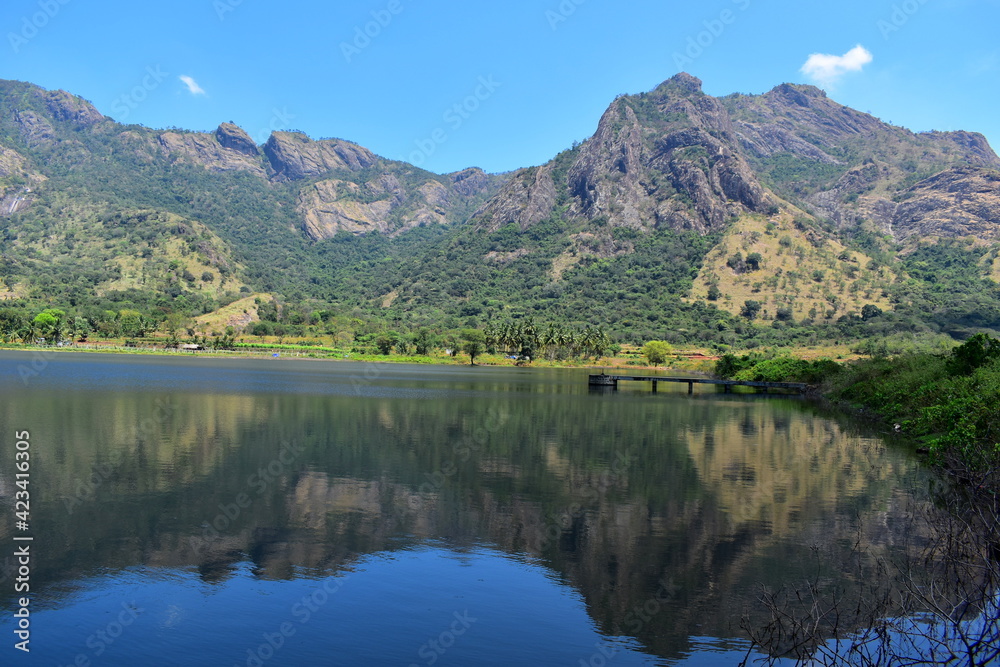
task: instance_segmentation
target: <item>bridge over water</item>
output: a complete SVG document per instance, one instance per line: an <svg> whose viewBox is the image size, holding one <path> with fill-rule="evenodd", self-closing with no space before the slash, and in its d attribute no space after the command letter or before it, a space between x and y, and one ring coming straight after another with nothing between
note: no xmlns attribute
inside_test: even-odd
<svg viewBox="0 0 1000 667"><path fill-rule="evenodd" d="M589 376L589 386L618 388L618 383L624 381L652 382L652 392L656 393L659 382L688 383L688 393L693 394L694 384L722 385L726 394L731 392L733 386L745 386L759 389L766 393L772 389L779 389L799 393L805 393L810 385L803 383L727 380L700 378L693 378L654 376L608 375L603 373Z"/></svg>

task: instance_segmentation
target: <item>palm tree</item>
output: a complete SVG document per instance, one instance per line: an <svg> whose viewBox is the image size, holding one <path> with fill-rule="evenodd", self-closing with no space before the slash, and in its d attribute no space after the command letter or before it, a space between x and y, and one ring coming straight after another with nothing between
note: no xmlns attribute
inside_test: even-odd
<svg viewBox="0 0 1000 667"><path fill-rule="evenodd" d="M596 331L595 341L593 349L595 358L600 358L606 355L612 344L611 339L602 327L598 327Z"/></svg>
<svg viewBox="0 0 1000 667"><path fill-rule="evenodd" d="M546 352L549 359L553 360L556 356L559 344L560 334L559 329L554 324L550 323L543 336L541 342L543 348Z"/></svg>
<svg viewBox="0 0 1000 667"><path fill-rule="evenodd" d="M530 317L521 327L520 345L521 351L521 356L530 358L535 352L539 345L539 333L533 321Z"/></svg>
<svg viewBox="0 0 1000 667"><path fill-rule="evenodd" d="M510 321L506 321L501 326L498 335L498 342L505 352L509 353L510 351L514 349L517 337L514 325Z"/></svg>
<svg viewBox="0 0 1000 667"><path fill-rule="evenodd" d="M26 344L32 343L39 337L39 333L35 325L31 323L25 325L16 332L15 337L20 340L21 343Z"/></svg>
<svg viewBox="0 0 1000 667"><path fill-rule="evenodd" d="M484 331L485 343L488 350L492 350L495 351L499 344L499 337L500 339L499 329L495 323L491 322L486 325Z"/></svg>

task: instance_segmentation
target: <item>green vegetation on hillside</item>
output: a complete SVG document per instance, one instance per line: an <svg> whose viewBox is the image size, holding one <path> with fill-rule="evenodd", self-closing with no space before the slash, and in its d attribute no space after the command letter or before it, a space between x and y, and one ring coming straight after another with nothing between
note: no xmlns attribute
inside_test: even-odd
<svg viewBox="0 0 1000 667"><path fill-rule="evenodd" d="M5 172L0 179L0 196L14 202L0 237L0 299L25 322L47 307L63 310L69 323L85 321L94 336L117 331L121 311L139 312L147 330L222 334L229 325L240 335L311 338L369 336L396 330L403 341L426 329L437 335L537 319L571 331L599 326L611 342L639 344L649 340L705 346L720 351L947 335L959 341L981 331L1000 331L1000 285L989 278L997 265L998 247L953 240L921 245L897 245L868 222L841 228L819 217L773 205L770 213L739 216L732 207L727 228L706 234L680 224L654 224L654 211L644 202L639 226L621 226L612 207L601 214L582 214L578 162L627 167L588 151L589 143L561 152L550 164L522 172L528 180L548 169L555 187L541 220L492 228L476 211L504 179L479 175L492 185L460 198L450 177L381 159L366 168L336 170L297 181L270 180L264 157L247 157L251 171L209 169L167 149L162 132L95 117L81 101L74 114L61 107L71 96L54 97L29 84L3 81L0 87L0 145ZM785 151L749 159L764 184L796 200L832 184L851 169L865 178L885 167L887 197L917 178L960 162L966 154L947 135L915 135L831 106L817 92L792 87L826 110L865 123L870 135L840 131L824 138L805 116L792 118L802 139L828 153L837 164ZM740 121L767 123L775 108L764 97L734 96L716 104L689 80L671 81L651 93L624 97L604 133L626 143L628 107L643 126L642 138L634 147L651 166L640 186L677 210L697 216L695 198L656 157L670 133L690 130L723 142L725 133L704 124L716 121L680 112L690 102L710 117L727 111ZM395 202L387 218L394 232L345 233L314 242L304 233L302 194L322 180L336 180L344 201L365 204ZM406 230L393 227L417 209L416 191L426 184L443 197L428 221ZM717 159L698 143L672 147L680 160L704 166ZM197 319L223 311L238 323L200 328ZM225 309L256 293L264 296L262 308ZM614 183L628 175L614 169L594 175L593 183ZM740 227L750 217L761 230Z"/></svg>

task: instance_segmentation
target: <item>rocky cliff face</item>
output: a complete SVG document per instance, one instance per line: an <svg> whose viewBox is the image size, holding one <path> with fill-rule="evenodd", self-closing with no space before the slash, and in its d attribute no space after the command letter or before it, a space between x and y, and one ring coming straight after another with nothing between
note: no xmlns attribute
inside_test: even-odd
<svg viewBox="0 0 1000 667"><path fill-rule="evenodd" d="M935 237L970 237L989 242L1000 242L1000 172L981 168L966 167L946 170L929 179L923 180L902 194L901 200L891 212L892 228L897 237L903 239Z"/></svg>
<svg viewBox="0 0 1000 667"><path fill-rule="evenodd" d="M552 178L552 168L548 166L526 169L518 171L507 185L477 214L479 226L491 232L509 224L515 224L523 231L551 215L556 203L556 187Z"/></svg>
<svg viewBox="0 0 1000 667"><path fill-rule="evenodd" d="M479 201L495 190L497 180L479 170L467 170L451 176L439 176L406 168L399 164L383 162L381 166L384 170L367 180L360 178L351 181L345 173L344 178L322 180L302 188L298 198L298 208L304 219L304 228L309 237L315 240L329 238L340 232L363 234L374 232L394 235L420 225L449 224L463 220L462 211L471 203Z"/></svg>
<svg viewBox="0 0 1000 667"><path fill-rule="evenodd" d="M46 180L45 176L30 169L28 159L16 151L0 146L0 217L9 216L27 208L34 199L34 188Z"/></svg>
<svg viewBox="0 0 1000 667"><path fill-rule="evenodd" d="M218 128L215 133L194 133L164 132L158 136L158 142L171 160L187 162L203 166L210 171L217 173L239 171L246 171L264 178L266 173L257 152L256 147L245 132L235 126L226 124Z"/></svg>
<svg viewBox="0 0 1000 667"><path fill-rule="evenodd" d="M352 182L334 179L321 181L304 189L299 196L299 208L305 218L305 230L312 239L330 238L340 231L361 234L376 231L383 233L389 232L389 216L405 199L405 195L395 178L385 178L363 186Z"/></svg>
<svg viewBox="0 0 1000 667"><path fill-rule="evenodd" d="M109 119L99 112L93 105L79 97L73 95L62 90L50 91L43 91L39 90L37 94L43 99L46 106L56 120L74 123L79 126L90 126Z"/></svg>
<svg viewBox="0 0 1000 667"><path fill-rule="evenodd" d="M965 132L916 134L830 100L824 92L813 86L782 84L762 96L736 95L718 99L705 94L697 78L680 73L648 93L618 98L604 114L593 137L544 166L515 173L509 184L477 214L478 226L491 232L511 222L524 229L556 215L573 224L613 228L694 230L703 233L724 230L729 222L747 213L774 213L790 203L847 228L868 221L901 238L935 229L946 235L962 230L986 241L995 238L996 212L988 203L996 193L995 182L983 172L960 171L947 177L919 180L957 168L1000 169L1000 160L981 135ZM956 187L976 194L956 195Z"/></svg>
<svg viewBox="0 0 1000 667"><path fill-rule="evenodd" d="M283 181L303 179L318 176L331 171L344 169L352 171L356 171L367 168L376 163L377 158L371 151L352 143L339 140L313 141L303 134L292 132L274 132L263 147L275 180Z"/></svg>
<svg viewBox="0 0 1000 667"><path fill-rule="evenodd" d="M246 131L232 123L223 123L216 129L215 136L217 141L224 148L231 150L250 156L255 156L259 155L259 151L256 145Z"/></svg>
<svg viewBox="0 0 1000 667"><path fill-rule="evenodd" d="M0 146L0 179L5 179L14 176L22 176L26 174L25 166L26 162L25 158L16 151Z"/></svg>
<svg viewBox="0 0 1000 667"><path fill-rule="evenodd" d="M420 225L463 222L469 209L479 205L485 197L494 193L502 177L488 175L480 169L472 168L444 176L433 175L406 164L383 159L363 147L341 140L313 141L300 133L274 132L263 148L272 180L279 182L322 179L302 186L297 199L298 210L302 216L304 232L313 240L322 240L343 232L359 235L373 232L394 235ZM336 174L335 178L321 178L329 174Z"/></svg>
<svg viewBox="0 0 1000 667"><path fill-rule="evenodd" d="M13 117L19 131L20 137L26 145L32 148L51 145L56 141L56 133L51 123L41 115L31 110L16 110Z"/></svg>
<svg viewBox="0 0 1000 667"><path fill-rule="evenodd" d="M722 229L728 220L743 213L760 211L770 202L749 164L740 154L733 125L724 107L715 99L702 93L700 80L687 75L678 75L646 96L620 98L605 112L593 137L548 165L516 174L506 188L481 211L480 218L490 231L512 222L525 229L552 215L558 203L566 203L566 218L648 231L654 228L691 229L705 232Z"/></svg>

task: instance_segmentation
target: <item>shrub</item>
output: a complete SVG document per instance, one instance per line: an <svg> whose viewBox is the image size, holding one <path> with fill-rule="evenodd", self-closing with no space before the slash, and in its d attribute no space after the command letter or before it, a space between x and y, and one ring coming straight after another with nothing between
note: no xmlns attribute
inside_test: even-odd
<svg viewBox="0 0 1000 667"><path fill-rule="evenodd" d="M755 319L759 314L762 306L757 300L746 300L740 314L749 320Z"/></svg>
<svg viewBox="0 0 1000 667"><path fill-rule="evenodd" d="M642 347L642 353L652 365L658 365L663 364L672 351L672 346L668 343L664 341L649 341Z"/></svg>
<svg viewBox="0 0 1000 667"><path fill-rule="evenodd" d="M715 372L719 377L745 381L774 382L801 382L813 384L821 382L841 371L841 366L831 359L822 359L812 362L787 356L771 358L766 358L758 353L739 357L727 353L716 363Z"/></svg>
<svg viewBox="0 0 1000 667"><path fill-rule="evenodd" d="M959 375L967 375L993 360L1000 358L1000 341L981 333L975 335L967 341L953 350L948 363L949 372Z"/></svg>
<svg viewBox="0 0 1000 667"><path fill-rule="evenodd" d="M746 266L741 252L738 252L727 259L727 266L737 273L745 272Z"/></svg>

